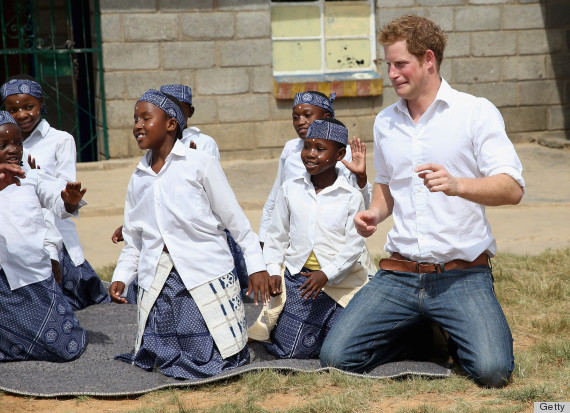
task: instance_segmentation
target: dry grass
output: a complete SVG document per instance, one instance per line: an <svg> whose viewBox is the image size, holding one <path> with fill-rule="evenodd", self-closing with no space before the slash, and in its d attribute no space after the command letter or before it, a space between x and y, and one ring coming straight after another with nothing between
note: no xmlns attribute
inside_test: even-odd
<svg viewBox="0 0 570 413"><path fill-rule="evenodd" d="M503 389L483 389L461 375L442 380L412 378L401 380L381 380L351 377L338 372L286 374L273 371L246 374L240 377L197 388L157 391L135 399L118 399L77 398L69 400L70 405L55 401L25 400L26 410L51 412L88 412L103 411L144 413L173 412L321 412L362 412L435 413L532 412L534 401L563 401L568 399L570 378L570 307L570 248L546 252L537 256L499 255L494 261L495 288L514 335L516 365L511 384ZM8 401L24 399L4 394L0 399L0 406L9 406ZM107 274L113 268L106 267Z"/></svg>

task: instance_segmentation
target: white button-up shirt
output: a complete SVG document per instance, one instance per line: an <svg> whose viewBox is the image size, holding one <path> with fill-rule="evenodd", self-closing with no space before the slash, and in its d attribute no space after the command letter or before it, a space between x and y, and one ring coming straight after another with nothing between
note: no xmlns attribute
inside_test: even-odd
<svg viewBox="0 0 570 413"><path fill-rule="evenodd" d="M66 212L60 192L65 188L66 182L55 178L41 171L34 170L26 173L26 178L21 180L21 186L11 185L0 191L0 208L4 214L4 218L0 227L0 266L5 272L9 283L12 290L46 279L52 274L49 249L57 247L51 244L55 241L46 238L47 228L43 213L42 208L48 208L58 217L65 218L73 215Z"/></svg>
<svg viewBox="0 0 570 413"><path fill-rule="evenodd" d="M245 215L240 207L217 159L203 152L186 148L181 142L177 141L158 174L153 171L149 164L151 150L144 156L132 176L127 189L123 234L125 243L113 276L113 281L121 281L128 285L138 276L138 284L147 291L152 283L160 256L165 245L183 282L188 289L201 285L232 271L234 264L224 230L228 229L242 249L249 274L266 269L258 239Z"/></svg>
<svg viewBox="0 0 570 413"><path fill-rule="evenodd" d="M471 261L485 251L492 256L496 253L496 243L486 216L484 206L455 196L448 196L441 192L431 193L414 171L415 167L427 163L441 164L452 175L458 177L477 178L505 173L510 176L524 188L521 163L512 144L506 134L503 120L497 108L487 100L454 90L444 79L434 101L416 124L410 116L405 100L401 100L385 109L377 115L374 126L374 162L377 175L375 182L388 185L394 201L393 214L394 226L387 235L386 251L399 253L413 260L428 262L446 262L456 259Z"/></svg>
<svg viewBox="0 0 570 413"><path fill-rule="evenodd" d="M29 170L29 166L27 161L29 153L36 161L36 165L40 166L41 170L55 177L63 179L70 182L76 182L76 159L77 155L75 142L73 136L66 132L55 129L49 125L49 124L44 118L24 142L23 147L23 161L25 170ZM74 222L68 219L64 220L55 217L54 221L57 229L61 234L65 246L73 262L76 266L81 265L85 260L84 256Z"/></svg>
<svg viewBox="0 0 570 413"><path fill-rule="evenodd" d="M280 157L277 174L274 184L263 209L258 236L261 242L265 242L267 229L270 223L278 192L284 182L290 179L302 176L307 172L301 158L301 152L305 141L299 137L288 141L285 145ZM340 174L344 175L349 183L361 192L365 202L365 206L368 207L371 197L372 187L368 181L364 188L359 187L355 176L346 167L343 163L339 161L336 166ZM347 145L344 159L349 162L352 160L352 155L350 145Z"/></svg>
<svg viewBox="0 0 570 413"><path fill-rule="evenodd" d="M185 146L189 147L191 140L196 144L196 149L210 154L220 160L220 155L218 146L213 138L201 132L200 128L194 127L189 127L184 129L181 141Z"/></svg>
<svg viewBox="0 0 570 413"><path fill-rule="evenodd" d="M302 176L289 180L283 184L278 194L270 225L268 229L263 252L268 271L272 275L280 275L282 265L286 266L292 274L299 273L313 250L322 270L329 280L329 284L335 284L341 281L348 273L361 254L366 240L357 233L353 220L357 212L364 209L363 195L351 185L337 167L338 177L334 184L325 188L317 194L307 172Z"/></svg>

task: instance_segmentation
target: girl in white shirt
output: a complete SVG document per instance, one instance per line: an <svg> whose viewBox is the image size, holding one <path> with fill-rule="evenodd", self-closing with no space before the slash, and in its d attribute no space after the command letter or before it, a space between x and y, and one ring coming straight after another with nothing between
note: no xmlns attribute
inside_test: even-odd
<svg viewBox="0 0 570 413"><path fill-rule="evenodd" d="M368 273L357 261L364 246L364 239L356 231L353 219L357 212L364 209L363 197L359 191L351 185L336 164L345 156L348 132L343 124L335 119L314 120L308 131L301 154L306 170L305 175L286 181L279 192L264 246L264 257L273 287L277 288L282 284L281 271L284 266L285 303L282 298L272 299L271 308L263 311L262 316L250 331L252 338L266 341L265 346L270 353L280 358L313 358L319 355L321 346L333 323L351 298L368 280ZM269 336L261 337L256 334L260 329L269 332Z"/></svg>
<svg viewBox="0 0 570 413"><path fill-rule="evenodd" d="M0 209L3 213L3 221L0 227L0 361L39 360L61 362L73 360L81 355L87 346L87 331L82 328L54 278L50 261L49 242L46 238L47 228L41 208L48 208L62 218L71 216L77 209L85 192L79 183L66 183L37 170L32 170L16 185L11 185L0 191ZM0 164L18 165L21 161L23 141L19 126L7 112L0 111Z"/></svg>
<svg viewBox="0 0 570 413"><path fill-rule="evenodd" d="M71 182L76 181L76 148L74 138L66 132L54 128L41 116L46 114L42 87L30 76L20 75L10 79L0 87L0 92L6 109L14 118L22 129L24 158L29 160L44 172L55 177ZM61 288L73 308L78 310L93 304L110 301L107 291L94 270L84 256L80 241L73 221L54 217L55 226L54 231L60 233L63 243L58 252L62 276ZM26 163L24 169L29 170L30 165ZM50 211L45 211L48 216Z"/></svg>
<svg viewBox="0 0 570 413"><path fill-rule="evenodd" d="M258 240L234 195L217 159L205 153L187 148L179 141L185 118L175 98L152 89L144 94L135 106L133 134L140 148L148 150L134 172L128 186L125 207L123 235L125 242L109 290L112 301L126 303L125 294L130 283L137 279L140 291L137 299L139 330L135 344L135 353L120 355L116 357L148 370L155 369L166 375L178 378L192 378L207 377L247 363L249 357L245 313L236 277L232 274L233 264L224 229L230 230L243 251L250 275L248 292L254 291L254 301L258 304L258 293L264 303L269 297L269 281Z"/></svg>

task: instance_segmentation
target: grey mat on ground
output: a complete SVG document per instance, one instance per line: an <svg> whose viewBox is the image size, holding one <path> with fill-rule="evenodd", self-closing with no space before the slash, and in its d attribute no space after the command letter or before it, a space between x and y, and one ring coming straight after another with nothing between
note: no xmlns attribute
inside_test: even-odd
<svg viewBox="0 0 570 413"><path fill-rule="evenodd" d="M179 380L167 377L157 372L150 372L114 359L115 354L132 352L136 333L136 306L108 303L89 307L76 313L82 326L89 330L89 343L85 352L79 359L66 363L56 363L33 361L0 363L0 390L21 395L41 397L70 396L86 395L91 396L116 396L139 395L155 390L172 387L188 387L222 380L251 371L274 369L285 371L327 371L320 366L319 360L300 360L296 359L278 360L268 354L260 343L250 343L251 360L249 364L206 379L186 380ZM437 378L449 377L451 371L434 363L405 361L385 364L376 368L365 376L375 378L395 378L413 375ZM245 303L248 322L255 320L260 309L251 303Z"/></svg>

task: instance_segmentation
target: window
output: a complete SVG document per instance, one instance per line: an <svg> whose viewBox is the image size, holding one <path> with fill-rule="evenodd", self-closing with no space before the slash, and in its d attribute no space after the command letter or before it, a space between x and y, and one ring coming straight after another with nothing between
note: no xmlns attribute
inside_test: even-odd
<svg viewBox="0 0 570 413"><path fill-rule="evenodd" d="M359 71L374 70L375 49L374 32L374 8L373 1L365 0L342 1L314 0L313 1L295 2L273 1L271 9L271 23L273 47L273 64L275 74L317 73L330 73L348 71Z"/></svg>
<svg viewBox="0 0 570 413"><path fill-rule="evenodd" d="M376 70L375 60L376 56L374 6L374 0L314 0L296 1L272 0L271 5L271 21L273 56L273 69L275 84L275 94L278 99L290 99L298 92L305 90L319 90L325 93L336 92L338 96L356 96L379 95L382 91L382 80Z"/></svg>

